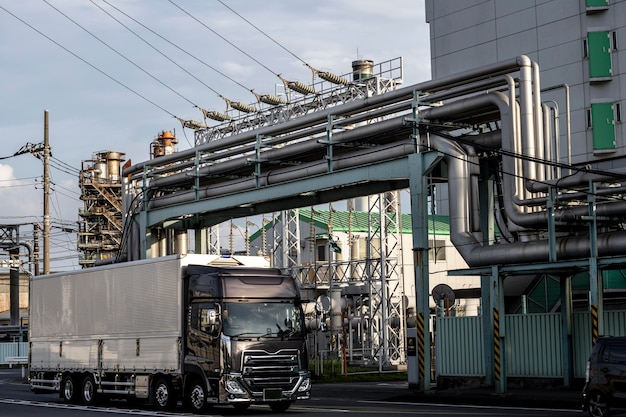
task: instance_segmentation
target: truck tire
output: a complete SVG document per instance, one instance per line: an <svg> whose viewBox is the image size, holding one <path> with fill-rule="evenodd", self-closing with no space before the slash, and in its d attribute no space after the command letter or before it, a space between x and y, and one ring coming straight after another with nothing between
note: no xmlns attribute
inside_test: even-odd
<svg viewBox="0 0 626 417"><path fill-rule="evenodd" d="M269 405L270 409L274 412L283 412L287 410L290 407L291 403L290 401L279 401L277 402L273 402L269 403Z"/></svg>
<svg viewBox="0 0 626 417"><path fill-rule="evenodd" d="M82 403L87 406L92 406L96 404L97 398L97 388L94 379L92 375L86 375L83 380L81 388L81 395Z"/></svg>
<svg viewBox="0 0 626 417"><path fill-rule="evenodd" d="M187 385L185 391L184 400L184 404L186 409L193 413L200 413L207 408L207 391L202 381L198 378L193 378Z"/></svg>
<svg viewBox="0 0 626 417"><path fill-rule="evenodd" d="M63 377L61 385L61 395L64 400L68 403L74 403L78 402L78 393L79 388L73 375L68 374Z"/></svg>
<svg viewBox="0 0 626 417"><path fill-rule="evenodd" d="M177 402L175 393L171 384L168 379L162 377L157 380L153 390L154 401L158 409L162 411L170 411L175 407Z"/></svg>

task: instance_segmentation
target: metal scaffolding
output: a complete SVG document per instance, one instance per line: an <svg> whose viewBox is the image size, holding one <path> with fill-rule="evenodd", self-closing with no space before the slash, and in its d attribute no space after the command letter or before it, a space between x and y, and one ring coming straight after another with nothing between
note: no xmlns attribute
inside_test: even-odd
<svg viewBox="0 0 626 417"><path fill-rule="evenodd" d="M91 160L83 160L79 178L83 207L79 212L77 244L78 250L84 252L78 263L84 267L93 266L97 261L117 257L122 243L122 189L120 175L120 162L124 160L124 153L110 151L95 152Z"/></svg>

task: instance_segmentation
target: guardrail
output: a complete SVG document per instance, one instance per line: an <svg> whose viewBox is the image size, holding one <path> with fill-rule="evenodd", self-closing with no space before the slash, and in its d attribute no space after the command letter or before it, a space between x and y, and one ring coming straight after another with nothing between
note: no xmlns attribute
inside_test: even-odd
<svg viewBox="0 0 626 417"><path fill-rule="evenodd" d="M11 367L12 369L13 365L24 365L28 364L28 356L9 356L5 357L5 362L8 363L10 369Z"/></svg>

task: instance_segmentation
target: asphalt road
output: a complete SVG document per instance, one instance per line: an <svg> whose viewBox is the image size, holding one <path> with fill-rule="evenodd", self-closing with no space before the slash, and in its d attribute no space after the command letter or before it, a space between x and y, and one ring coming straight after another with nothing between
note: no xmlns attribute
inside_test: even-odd
<svg viewBox="0 0 626 417"><path fill-rule="evenodd" d="M573 409L512 407L488 404L478 405L456 405L441 403L430 403L426 401L405 401L404 398L411 398L407 383L367 383L319 384L314 386L312 400L295 403L286 413L274 413L266 406L253 406L245 412L237 412L231 407L215 407L204 414L210 416L276 416L305 415L309 417L327 416L334 417L352 415L379 417L404 416L500 416L504 417L529 416L561 417L566 416L582 416L581 411ZM0 369L0 417L45 416L92 417L115 416L187 416L191 415L180 408L173 413L163 413L147 406L141 409L129 407L125 401L115 401L108 403L106 407L86 407L75 405L66 405L59 399L58 394L35 394L30 391L27 384L20 381L21 373L19 369Z"/></svg>

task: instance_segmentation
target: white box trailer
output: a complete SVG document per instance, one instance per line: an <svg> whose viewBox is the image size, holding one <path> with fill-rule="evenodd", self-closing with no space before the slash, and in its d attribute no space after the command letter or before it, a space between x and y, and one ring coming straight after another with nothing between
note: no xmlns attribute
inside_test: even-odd
<svg viewBox="0 0 626 417"><path fill-rule="evenodd" d="M69 402L80 402L90 405L103 398L113 396L145 400L168 410L181 398L192 411L200 411L210 404L230 404L243 409L253 403L266 403L276 410L285 410L293 400L308 398L310 389L303 318L297 287L292 279L271 268L220 267L212 266L220 258L210 255L174 255L169 257L115 264L70 272L33 277L30 285L29 374L31 387L34 391L55 390ZM255 301L277 306L289 316L280 319L299 329L288 337L265 329L253 338L228 332L229 327L223 321L222 312L255 305ZM288 377L296 385L276 387L263 386L263 380L286 378L265 368L263 377L254 381L245 379L241 357L254 352L264 351L272 366L297 369L297 373ZM212 349L196 350L198 346L211 345Z"/></svg>

